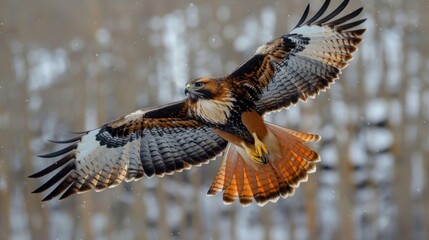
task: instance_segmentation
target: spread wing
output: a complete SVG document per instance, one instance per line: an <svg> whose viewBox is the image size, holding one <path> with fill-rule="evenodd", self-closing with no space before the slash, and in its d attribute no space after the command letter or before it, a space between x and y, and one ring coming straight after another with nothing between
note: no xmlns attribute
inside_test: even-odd
<svg viewBox="0 0 429 240"><path fill-rule="evenodd" d="M59 183L42 201L49 200L61 194L60 200L73 194L86 191L91 189L102 190L108 187L113 187L124 181L138 180L145 175L149 177L156 175L172 174L173 172L191 168L192 165L199 165L213 159L225 149L227 142L207 127L188 117L187 106L185 100L170 104L156 108L139 110L103 126L98 129L86 132L81 136L65 141L54 141L60 144L72 144L56 152L40 156L44 158L51 158L62 156L59 160L46 168L30 176L36 178L46 175L58 169L61 169L46 182L32 193L40 193Z"/></svg>
<svg viewBox="0 0 429 240"><path fill-rule="evenodd" d="M321 91L325 89L339 77L341 70L345 68L352 59L352 53L357 51L357 47L362 40L361 36L366 29L354 29L367 19L354 20L361 12L363 7L333 21L345 8L349 1L345 0L331 13L322 18L331 1L327 0L320 9L313 17L306 21L310 5L308 5L301 19L295 28L288 34L275 39L259 47L254 55L225 79L240 85L236 88L246 92L242 96L246 96L255 103L257 112L261 114L287 107L296 103L300 100L304 101L309 97L313 97Z"/></svg>

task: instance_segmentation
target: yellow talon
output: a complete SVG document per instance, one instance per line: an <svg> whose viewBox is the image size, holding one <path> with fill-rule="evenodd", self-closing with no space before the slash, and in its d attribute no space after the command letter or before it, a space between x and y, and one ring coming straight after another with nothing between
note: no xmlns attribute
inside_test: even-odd
<svg viewBox="0 0 429 240"><path fill-rule="evenodd" d="M253 133L254 141L254 148L252 147L247 146L247 144L243 142L241 144L252 161L253 161L258 164L264 164L268 163L268 159L266 155L268 154L268 151L265 145L262 141L260 141L256 134L257 133Z"/></svg>
<svg viewBox="0 0 429 240"><path fill-rule="evenodd" d="M256 133L251 134L253 135L255 143L254 142L255 148L255 149L259 157L261 157L269 153L268 152L268 151L265 145L262 141L260 141L256 134Z"/></svg>

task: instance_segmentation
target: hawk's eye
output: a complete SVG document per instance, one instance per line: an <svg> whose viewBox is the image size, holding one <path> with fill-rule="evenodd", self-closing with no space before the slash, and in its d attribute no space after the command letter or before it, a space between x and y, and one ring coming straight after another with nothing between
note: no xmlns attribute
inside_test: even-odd
<svg viewBox="0 0 429 240"><path fill-rule="evenodd" d="M194 84L196 88L200 88L204 86L206 84L202 82L197 82Z"/></svg>

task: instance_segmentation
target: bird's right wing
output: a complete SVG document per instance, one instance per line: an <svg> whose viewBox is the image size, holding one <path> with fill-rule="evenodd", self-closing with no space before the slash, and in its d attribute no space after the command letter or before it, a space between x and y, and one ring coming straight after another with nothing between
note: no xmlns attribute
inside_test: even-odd
<svg viewBox="0 0 429 240"><path fill-rule="evenodd" d="M46 175L60 168L60 170L33 193L40 193L59 183L42 201L49 200L61 194L60 200L76 193L80 193L91 189L102 190L108 187L114 187L124 180L128 181L141 179L144 175L149 177L156 175L172 174L173 172L191 168L192 165L199 165L217 157L226 147L227 143L210 128L202 125L187 115L188 109L187 104L185 100L155 108L139 110L110 123L104 125L98 129L86 132L81 136L65 141L53 141L60 144L72 144L56 152L40 156L44 158L51 158L62 156L59 160L46 168L29 177L36 178Z"/></svg>

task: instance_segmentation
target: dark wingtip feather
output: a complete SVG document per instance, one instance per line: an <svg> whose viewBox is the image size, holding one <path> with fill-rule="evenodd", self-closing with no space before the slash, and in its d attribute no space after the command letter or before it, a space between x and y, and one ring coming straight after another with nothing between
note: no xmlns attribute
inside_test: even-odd
<svg viewBox="0 0 429 240"><path fill-rule="evenodd" d="M77 147L77 144L73 144L67 147L62 149L55 152L50 153L42 155L40 155L37 157L44 158L51 158L56 157L62 155L71 151Z"/></svg>
<svg viewBox="0 0 429 240"><path fill-rule="evenodd" d="M322 16L329 6L330 2L330 0L326 0L322 6L316 14L309 20L305 23L305 24L309 25L313 23L315 21Z"/></svg>
<svg viewBox="0 0 429 240"><path fill-rule="evenodd" d="M356 17L363 11L363 7L360 7L354 11L338 19L332 21L328 23L325 24L332 27L334 26L345 23L347 21L352 19Z"/></svg>
<svg viewBox="0 0 429 240"><path fill-rule="evenodd" d="M74 182L74 178L73 177L69 175L59 184L58 184L56 188L52 191L43 199L42 198L42 202L48 201L56 197L67 189Z"/></svg>
<svg viewBox="0 0 429 240"><path fill-rule="evenodd" d="M54 197L49 198L47 197L44 198L40 201L42 202L46 202L53 199Z"/></svg>
<svg viewBox="0 0 429 240"><path fill-rule="evenodd" d="M349 0L344 0L337 8L328 15L322 19L321 19L314 24L316 24L320 25L325 23L326 22L330 20L339 14L345 9L349 2Z"/></svg>
<svg viewBox="0 0 429 240"><path fill-rule="evenodd" d="M62 200L78 192L78 189L73 185L71 185L61 196L59 199L60 200Z"/></svg>
<svg viewBox="0 0 429 240"><path fill-rule="evenodd" d="M72 143L78 141L83 137L81 136L79 136L74 138L63 140L47 140L53 143L61 144Z"/></svg>
<svg viewBox="0 0 429 240"><path fill-rule="evenodd" d="M362 19L360 20L359 20L349 23L338 26L335 27L336 30L341 32L342 31L350 29L360 25L361 24L366 21L366 19Z"/></svg>
<svg viewBox="0 0 429 240"><path fill-rule="evenodd" d="M32 192L33 193L40 193L48 189L58 182L59 181L65 176L69 174L75 167L75 165L73 162L68 164L56 174L51 178L44 184Z"/></svg>
<svg viewBox="0 0 429 240"><path fill-rule="evenodd" d="M74 154L71 154L67 155L61 159L45 168L40 171L28 176L30 178L38 178L46 175L50 173L58 168L62 166L74 158Z"/></svg>
<svg viewBox="0 0 429 240"><path fill-rule="evenodd" d="M310 9L310 4L308 4L301 18L298 23L295 27L295 28L299 27L303 24L307 17Z"/></svg>
<svg viewBox="0 0 429 240"><path fill-rule="evenodd" d="M67 133L72 134L76 134L83 135L87 134L91 131L93 130L81 131L72 131L64 128L60 128L61 130Z"/></svg>

